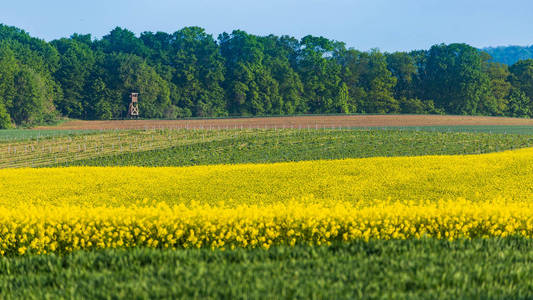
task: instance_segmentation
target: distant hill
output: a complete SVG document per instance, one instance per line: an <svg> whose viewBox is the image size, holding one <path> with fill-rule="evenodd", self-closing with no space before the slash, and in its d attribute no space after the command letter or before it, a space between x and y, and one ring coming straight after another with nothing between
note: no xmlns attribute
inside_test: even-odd
<svg viewBox="0 0 533 300"><path fill-rule="evenodd" d="M533 58L533 45L529 46L504 46L483 48L482 50L488 53L493 57L493 61L508 64L506 65L511 65L520 60L526 59Z"/></svg>

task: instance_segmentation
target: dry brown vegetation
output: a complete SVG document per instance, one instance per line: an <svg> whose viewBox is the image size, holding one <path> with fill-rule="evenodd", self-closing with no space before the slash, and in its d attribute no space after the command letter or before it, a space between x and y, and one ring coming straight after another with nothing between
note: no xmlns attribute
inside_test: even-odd
<svg viewBox="0 0 533 300"><path fill-rule="evenodd" d="M86 129L141 129L174 128L201 128L205 129L238 128L305 128L358 127L412 126L435 126L502 125L528 125L533 126L533 119L477 116L452 116L430 115L348 115L346 116L302 116L280 117L240 118L214 119L172 120L124 120L102 121L86 121L78 120L68 121L56 126L44 126L35 128L40 130L47 129L63 129L67 130Z"/></svg>

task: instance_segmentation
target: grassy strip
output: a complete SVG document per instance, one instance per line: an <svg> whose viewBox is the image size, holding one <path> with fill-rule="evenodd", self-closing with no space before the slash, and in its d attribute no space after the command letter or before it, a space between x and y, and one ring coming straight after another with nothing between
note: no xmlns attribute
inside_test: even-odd
<svg viewBox="0 0 533 300"><path fill-rule="evenodd" d="M533 135L533 126L521 125L495 125L491 126L479 125L459 125L457 126L415 126L393 127L370 127L365 129L386 130L400 130L421 131L444 132L455 132L488 133L513 134Z"/></svg>
<svg viewBox="0 0 533 300"><path fill-rule="evenodd" d="M50 138L55 137L53 138L86 134L95 133L99 131L95 130L43 130L21 129L9 129L5 130L0 130L0 142L6 142L27 141Z"/></svg>
<svg viewBox="0 0 533 300"><path fill-rule="evenodd" d="M465 240L452 242L431 239L358 242L316 247L304 246L290 247L276 247L267 251L259 249L249 250L244 249L220 251L200 250L170 250L166 251L145 249L78 252L65 256L50 255L9 258L0 258L0 293L4 299L22 298L27 299L65 298L74 299L140 299L151 298L254 299L258 298L343 299L363 298L412 299L524 299L533 297L533 240L508 238Z"/></svg>
<svg viewBox="0 0 533 300"><path fill-rule="evenodd" d="M172 146L167 148L102 156L79 160L72 160L47 166L156 166L186 166L193 165L282 162L323 159L333 159L387 156L405 156L457 154L478 154L533 146L533 136L528 135L483 133L404 130L390 130L278 130L257 131L253 134L241 134L237 132L230 132L216 139L203 139L201 135L189 143Z"/></svg>

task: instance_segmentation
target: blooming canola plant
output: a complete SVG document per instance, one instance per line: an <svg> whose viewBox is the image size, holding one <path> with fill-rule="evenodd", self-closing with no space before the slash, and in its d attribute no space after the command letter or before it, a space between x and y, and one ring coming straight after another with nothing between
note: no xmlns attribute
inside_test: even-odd
<svg viewBox="0 0 533 300"><path fill-rule="evenodd" d="M48 169L13 169L0 171L0 184L3 194L0 204L0 254L15 255L30 253L63 253L83 249L146 247L163 248L206 247L210 248L259 247L268 248L274 245L324 244L354 240L432 238L449 240L509 236L533 237L533 181L533 148L482 155L377 158L271 164L224 165L168 168L77 167ZM121 192L126 180L138 183L129 193ZM118 174L130 174L126 179Z"/></svg>

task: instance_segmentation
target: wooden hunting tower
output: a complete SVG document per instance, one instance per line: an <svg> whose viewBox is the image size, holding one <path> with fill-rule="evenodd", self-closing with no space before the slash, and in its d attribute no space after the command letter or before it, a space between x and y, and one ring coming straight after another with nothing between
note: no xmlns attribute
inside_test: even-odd
<svg viewBox="0 0 533 300"><path fill-rule="evenodd" d="M135 118L139 116L138 97L139 94L137 93L131 93L130 97L131 101L129 105L128 112L127 116L130 118Z"/></svg>

